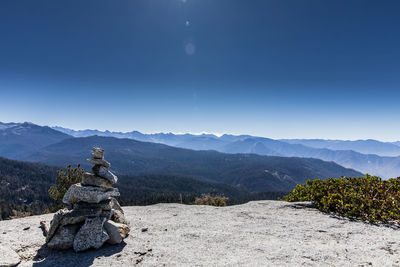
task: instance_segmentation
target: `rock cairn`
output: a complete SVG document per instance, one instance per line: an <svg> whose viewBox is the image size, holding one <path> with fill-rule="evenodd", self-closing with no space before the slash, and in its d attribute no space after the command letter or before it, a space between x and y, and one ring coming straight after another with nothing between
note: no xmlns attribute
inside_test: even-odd
<svg viewBox="0 0 400 267"><path fill-rule="evenodd" d="M86 250L90 248L98 249L106 242L113 244L119 243L126 237L130 230L130 226L124 215L123 211L115 197L120 195L118 189L111 187L117 182L118 178L113 173L108 170L111 164L104 159L104 150L100 148L93 148L92 156L88 161L95 165L92 169L93 173L85 173L81 183L75 184L71 186L64 196L63 201L67 207L58 211L54 216L46 237L46 243L49 248L62 250L72 248L77 252Z"/></svg>

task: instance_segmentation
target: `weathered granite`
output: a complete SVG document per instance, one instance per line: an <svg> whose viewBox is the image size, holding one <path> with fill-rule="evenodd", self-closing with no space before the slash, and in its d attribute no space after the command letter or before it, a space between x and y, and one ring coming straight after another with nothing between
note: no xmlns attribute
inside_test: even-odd
<svg viewBox="0 0 400 267"><path fill-rule="evenodd" d="M121 211L123 214L123 211L120 205L116 199L112 197L109 198L98 203L94 203L78 202L73 204L73 209L93 209L100 208L104 213L104 211L117 210Z"/></svg>
<svg viewBox="0 0 400 267"><path fill-rule="evenodd" d="M95 147L93 148L92 149L93 153L92 154L92 158L97 159L104 159L104 149L96 147Z"/></svg>
<svg viewBox="0 0 400 267"><path fill-rule="evenodd" d="M99 165L95 165L92 169L93 173L97 176L98 176L107 180L113 184L117 183L118 179L118 177L111 172L106 168L103 166Z"/></svg>
<svg viewBox="0 0 400 267"><path fill-rule="evenodd" d="M112 199L116 200L113 198L109 198L98 203L94 203L78 202L73 204L73 209L78 209L76 210L83 209L94 209L99 208L104 211L105 210L111 210L111 209L116 206L112 203Z"/></svg>
<svg viewBox="0 0 400 267"><path fill-rule="evenodd" d="M113 213L112 220L115 222L124 224L129 225L129 221L126 218L123 212L119 210L113 210Z"/></svg>
<svg viewBox="0 0 400 267"><path fill-rule="evenodd" d="M104 150L100 148L93 148L92 158L88 160L96 165L92 169L94 174L85 172L81 183L72 185L65 194L63 198L63 203L67 204L67 208L58 211L54 216L49 230L44 232L46 236L46 242L48 247L54 249L67 249L73 247L75 251L82 251L91 248L98 248L102 246L104 242L110 239L110 237L104 228L104 222L108 221L107 227L112 239L108 243L115 244L120 243L130 231L129 224L125 217L123 210L115 198L120 195L118 189L112 187L113 184L117 182L118 178L111 172L107 168L111 165L104 158Z"/></svg>
<svg viewBox="0 0 400 267"><path fill-rule="evenodd" d="M108 234L110 238L107 242L111 244L117 244L121 243L124 238L126 238L127 234L131 231L128 225L123 224L114 222L114 221L109 220L104 223L104 227Z"/></svg>
<svg viewBox="0 0 400 267"><path fill-rule="evenodd" d="M79 229L79 225L75 224L76 225L70 225L60 226L55 234L52 238L47 244L48 247L52 249L61 250L68 249L73 247L73 244L74 238Z"/></svg>
<svg viewBox="0 0 400 267"><path fill-rule="evenodd" d="M18 265L21 261L20 256L13 250L8 246L4 245L1 245L0 248L0 266L8 267L9 266L14 266Z"/></svg>
<svg viewBox="0 0 400 267"><path fill-rule="evenodd" d="M46 243L48 243L56 232L61 223L62 218L63 220L64 215L68 213L70 210L65 208L63 209L61 209L54 214L53 218L50 223L50 227L47 234L46 239Z"/></svg>
<svg viewBox="0 0 400 267"><path fill-rule="evenodd" d="M98 203L111 197L116 197L120 195L118 189L114 188L106 189L98 187L88 186L83 186L80 184L73 184L68 190L65 194L63 199L63 203L68 204L73 204L81 201L91 203Z"/></svg>
<svg viewBox="0 0 400 267"><path fill-rule="evenodd" d="M102 211L102 213L98 216L101 217L106 218L108 220L112 218L113 218L114 214L114 210L105 210L107 211Z"/></svg>
<svg viewBox="0 0 400 267"><path fill-rule="evenodd" d="M86 219L85 223L76 235L73 242L73 247L76 252L84 251L90 248L94 248L97 249L101 247L109 238L109 236L105 230L103 226L106 218L97 217L91 218Z"/></svg>
<svg viewBox="0 0 400 267"><path fill-rule="evenodd" d="M62 226L70 224L75 224L83 222L89 217L93 217L100 216L102 212L102 209L98 207L92 207L94 208L70 209L65 208L58 211L54 216L52 222L51 220L51 225L46 237L47 244L51 240L58 229Z"/></svg>
<svg viewBox="0 0 400 267"><path fill-rule="evenodd" d="M73 209L63 215L63 217L61 220L60 224L62 225L75 224L83 222L89 217L96 217L101 215L102 211L103 210L99 207L95 207L91 208Z"/></svg>
<svg viewBox="0 0 400 267"><path fill-rule="evenodd" d="M108 180L90 173L88 173L86 172L82 180L81 184L85 186L85 185L90 186L95 186L105 188L112 188L112 183Z"/></svg>
<svg viewBox="0 0 400 267"><path fill-rule="evenodd" d="M112 165L110 163L103 159L98 159L90 158L92 159L87 159L89 162L95 165L99 165L103 166L107 168L108 168Z"/></svg>
<svg viewBox="0 0 400 267"><path fill-rule="evenodd" d="M111 197L110 200L110 205L111 209L120 211L120 213L121 211L123 215L124 214L123 210L120 205L118 201L115 198ZM103 210L105 210L104 208Z"/></svg>
<svg viewBox="0 0 400 267"><path fill-rule="evenodd" d="M139 206L123 207L125 215L130 222L135 224L128 236L119 245L110 245L99 250L76 254L73 250L49 252L42 247L44 238L38 225L40 221L50 221L54 214L46 214L17 219L0 221L0 240L4 248L10 248L18 252L22 261L19 266L59 266L64 267L91 266L95 267L120 266L141 266L307 266L311 267L330 266L368 266L375 267L399 265L400 237L399 228L394 225L365 223L361 221L342 218L321 212L309 203L292 203L281 201L253 201L245 204L222 207L195 205L183 205L174 203ZM141 228L148 228L148 232L141 232ZM28 231L23 231L23 227L30 227Z"/></svg>

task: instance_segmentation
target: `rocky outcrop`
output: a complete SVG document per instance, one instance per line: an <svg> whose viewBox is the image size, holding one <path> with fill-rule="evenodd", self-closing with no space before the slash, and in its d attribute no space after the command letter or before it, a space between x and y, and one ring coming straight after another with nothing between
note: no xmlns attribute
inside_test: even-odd
<svg viewBox="0 0 400 267"><path fill-rule="evenodd" d="M63 201L66 204L73 204L81 201L89 203L98 203L111 197L116 197L120 195L116 188L106 189L100 187L92 186L86 186L79 184L73 184L69 189L64 196Z"/></svg>
<svg viewBox="0 0 400 267"><path fill-rule="evenodd" d="M288 203L281 201L255 201L241 205L218 207L194 205L164 204L124 207L125 218L136 224L131 230L135 235L129 234L120 244L112 245L106 244L99 249L77 254L72 250L60 251L43 248L44 240L42 231L38 226L41 221L49 221L54 214L47 214L11 220L0 221L0 247L8 250L8 254L0 252L0 264L10 259L5 256L12 254L14 262L22 261L17 267L34 266L60 266L65 267L88 266L164 266L338 266L400 266L400 239L399 228L347 219L320 212L309 203ZM107 220L103 225L111 240L111 235L107 228Z"/></svg>
<svg viewBox="0 0 400 267"><path fill-rule="evenodd" d="M129 227L125 224L119 223L114 222L110 220L109 220L105 222L104 226L109 236L109 238L107 241L108 243L113 244L117 244L121 242L123 238L125 238L129 232L130 231Z"/></svg>
<svg viewBox="0 0 400 267"><path fill-rule="evenodd" d="M74 224L76 225L65 225L59 226L57 231L51 239L47 245L48 247L59 250L68 249L72 247L73 245L74 239L77 232L79 228L78 225Z"/></svg>
<svg viewBox="0 0 400 267"><path fill-rule="evenodd" d="M0 249L0 266L5 267L11 266L15 266L19 264L21 260L19 255L13 250L7 246L6 246L3 244L1 244Z"/></svg>
<svg viewBox="0 0 400 267"><path fill-rule="evenodd" d="M94 218L87 218L84 225L80 229L73 241L73 246L75 251L82 251L91 248L99 249L103 245L105 241L109 240L109 236L104 228L104 222L108 219L100 217L96 217ZM123 240L121 238L120 242Z"/></svg>
<svg viewBox="0 0 400 267"><path fill-rule="evenodd" d="M68 207L58 211L54 216L47 234L46 241L48 247L54 249L60 250L72 248L77 252L86 250L90 248L98 249L107 241L111 244L118 244L126 237L130 230L129 224L125 217L124 213L118 202L115 198L119 196L119 190L111 186L118 181L118 177L108 170L111 164L104 160L104 150L100 148L93 148L92 158L88 160L96 165L92 168L93 174L86 172L81 183L72 185L64 196L63 201Z"/></svg>

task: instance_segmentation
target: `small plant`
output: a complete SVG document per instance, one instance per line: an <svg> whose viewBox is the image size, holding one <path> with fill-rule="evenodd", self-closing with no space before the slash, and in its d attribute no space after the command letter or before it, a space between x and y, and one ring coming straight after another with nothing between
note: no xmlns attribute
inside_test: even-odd
<svg viewBox="0 0 400 267"><path fill-rule="evenodd" d="M195 205L203 205L218 206L220 207L225 206L228 204L226 203L229 199L229 198L221 196L213 196L209 194L205 194L207 195L202 195L202 197L199 197L195 199Z"/></svg>
<svg viewBox="0 0 400 267"><path fill-rule="evenodd" d="M62 169L58 170L57 173L57 183L51 186L49 190L48 189L49 195L50 197L58 203L62 203L61 202L65 194L71 185L78 183L80 183L85 172L83 168L81 168L79 164L76 168L72 168L69 164L66 170Z"/></svg>
<svg viewBox="0 0 400 267"><path fill-rule="evenodd" d="M334 178L323 180L318 179L314 180L308 180L305 185L297 185L295 189L282 199L290 202L303 201L312 201L320 210L325 211L334 212L342 216L375 222L396 223L400 222L400 178L395 179L383 180L379 177L368 175L364 177L352 178L348 177Z"/></svg>

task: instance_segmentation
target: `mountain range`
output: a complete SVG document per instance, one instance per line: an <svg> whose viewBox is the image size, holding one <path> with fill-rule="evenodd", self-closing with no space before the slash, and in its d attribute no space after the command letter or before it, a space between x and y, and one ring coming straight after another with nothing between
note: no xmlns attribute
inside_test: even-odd
<svg viewBox="0 0 400 267"><path fill-rule="evenodd" d="M4 123L0 122L0 156L11 158L18 158L23 155L31 153L35 151L39 148L58 142L71 137L70 135L54 130L49 127L45 126L39 126L28 122L22 123Z"/></svg>
<svg viewBox="0 0 400 267"><path fill-rule="evenodd" d="M150 174L167 175L182 175L204 180L232 185L250 192L277 191L289 191L297 184L304 183L306 179L346 176L362 176L360 172L345 168L333 162L326 162L318 159L274 156L264 156L248 153L223 153L211 150L202 150L198 151L170 146L158 143L138 141L133 139L97 136L81 137L74 137L50 128L26 123L5 127L0 132L5 131L12 139L16 139L15 135L22 140L26 137L28 141L32 136L31 131L37 133L41 131L43 140L46 140L46 136L56 136L60 138L48 138L46 143L34 143L25 150L21 149L16 153L4 153L0 156L26 161L41 162L50 165L63 167L69 164L80 164L88 169L89 165L86 160L93 146L102 146L106 152L106 157L112 164L113 171L120 175L146 175ZM198 139L192 135L184 135L187 143L194 138L199 144L203 140L211 141L202 144L209 144L215 141L214 137L205 135ZM226 142L226 145L232 144L238 137L226 135L216 142ZM182 141L181 136L170 134L162 134L164 140ZM9 127L17 127L26 128L26 131L10 131Z"/></svg>
<svg viewBox="0 0 400 267"><path fill-rule="evenodd" d="M187 134L160 133L154 134L145 134L135 131L125 133L93 130L84 130L76 131L60 127L54 127L54 129L76 137L86 137L95 135L122 138L127 138L141 141L159 143L177 147L198 150L213 150L224 153L247 153L270 156L293 157L301 157L321 159L325 161L332 161L345 167L354 169L363 173L368 173L386 178L391 178L400 176L400 142L389 143L372 140L343 141L341 140L305 139L287 139L277 140L261 137L246 135L230 135L226 134L219 137L211 134L203 134L199 135Z"/></svg>
<svg viewBox="0 0 400 267"><path fill-rule="evenodd" d="M118 174L130 174L137 175L156 174L185 175L241 187L250 192L273 191L287 191L293 188L296 184L303 183L308 179L333 177L338 175L355 176L363 175L351 169L346 169L339 165L332 162L326 162L317 159L264 156L253 154L228 154L210 150L197 151L169 146L162 144L110 137L91 136L86 137L71 138L42 148L38 151L20 158L21 160L42 162L50 165L63 166L70 164L80 164L88 169L90 165L86 160L88 153L94 145L105 149L107 158L112 164L112 169Z"/></svg>

